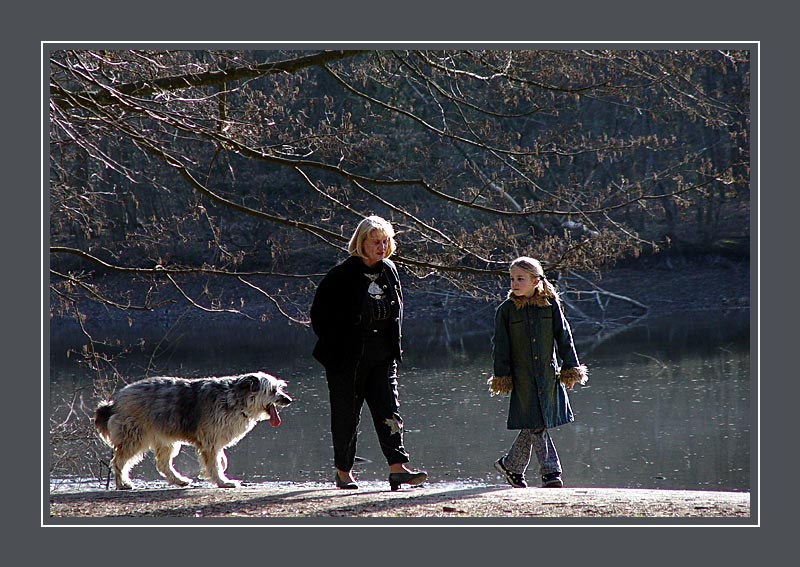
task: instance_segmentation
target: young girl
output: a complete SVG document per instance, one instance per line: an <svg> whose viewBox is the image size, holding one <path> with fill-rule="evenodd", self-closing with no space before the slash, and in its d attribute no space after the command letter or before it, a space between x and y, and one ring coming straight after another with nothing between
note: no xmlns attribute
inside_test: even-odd
<svg viewBox="0 0 800 567"><path fill-rule="evenodd" d="M488 381L490 394L511 393L507 428L520 431L508 453L495 462L495 468L514 488L526 488L527 484L524 476L534 449L539 463L543 487L562 487L562 469L554 444L547 430L574 421L566 389L572 389L575 383L585 384L588 377L587 368L579 363L570 328L564 315L558 293L545 277L540 261L527 257L519 257L510 264L511 289L505 301L497 308L493 341L494 374ZM563 362L559 373L558 366L559 358Z"/></svg>

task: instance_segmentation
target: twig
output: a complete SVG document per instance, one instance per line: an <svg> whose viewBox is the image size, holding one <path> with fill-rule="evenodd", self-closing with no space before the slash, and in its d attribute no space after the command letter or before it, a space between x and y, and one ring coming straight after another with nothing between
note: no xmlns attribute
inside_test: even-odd
<svg viewBox="0 0 800 567"><path fill-rule="evenodd" d="M254 319L247 314L235 309L218 309L205 307L197 303L190 297L183 290L174 279L171 275L167 274L166 276L182 296L194 307L199 309L199 310L211 313L230 313L244 316L250 319Z"/></svg>
<svg viewBox="0 0 800 567"><path fill-rule="evenodd" d="M295 323L308 327L310 326L310 321L297 319L291 316L283 310L278 301L265 291L257 286L247 281L241 277L237 278L243 283L248 286L254 289L262 294L271 301L282 315L289 320Z"/></svg>
<svg viewBox="0 0 800 567"><path fill-rule="evenodd" d="M662 367L662 371L668 369L668 365L665 364L659 360L651 356L645 354L637 353L639 352L634 352L633 354L650 360L654 362Z"/></svg>

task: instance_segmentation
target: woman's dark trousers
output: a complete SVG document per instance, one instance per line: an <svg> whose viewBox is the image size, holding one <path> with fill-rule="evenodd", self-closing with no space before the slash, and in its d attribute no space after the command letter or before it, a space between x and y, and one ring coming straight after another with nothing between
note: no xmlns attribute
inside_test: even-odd
<svg viewBox="0 0 800 567"><path fill-rule="evenodd" d="M333 371L326 372L330 397L331 419L331 426L334 454L334 464L338 470L347 471L352 470L356 454L356 443L362 408L365 400L369 408L381 448L388 464L405 463L409 461L409 456L403 445L403 421L398 411L399 405L397 371L397 363L393 360L382 357L378 360L370 360L368 353L359 363L356 369Z"/></svg>

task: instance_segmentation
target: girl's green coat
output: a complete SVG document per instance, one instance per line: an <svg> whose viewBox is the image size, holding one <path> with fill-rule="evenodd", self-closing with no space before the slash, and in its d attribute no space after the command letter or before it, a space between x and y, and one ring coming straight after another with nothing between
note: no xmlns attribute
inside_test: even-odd
<svg viewBox="0 0 800 567"><path fill-rule="evenodd" d="M510 297L496 309L495 330L493 339L494 377L510 376L513 380L507 424L508 429L536 429L557 427L574 420L566 389L557 378L560 359L563 369L576 368L580 365L569 325L564 315L560 302L554 298L542 301L543 297L528 301Z"/></svg>

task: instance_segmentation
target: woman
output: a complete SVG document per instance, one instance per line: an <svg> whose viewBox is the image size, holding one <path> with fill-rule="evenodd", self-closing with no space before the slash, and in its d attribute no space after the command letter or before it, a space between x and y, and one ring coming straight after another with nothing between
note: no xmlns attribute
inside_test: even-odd
<svg viewBox="0 0 800 567"><path fill-rule="evenodd" d="M575 421L567 393L577 383L584 384L588 377L586 367L579 362L569 324L564 315L558 293L545 277L540 261L527 257L519 257L510 264L511 288L506 299L496 310L493 343L493 377L488 381L491 394L511 392L507 428L520 431L509 452L495 462L495 469L515 488L527 488L525 473L534 450L538 461L543 487L562 487L562 467L548 429ZM563 362L559 373L558 366L559 358Z"/></svg>
<svg viewBox="0 0 800 567"><path fill-rule="evenodd" d="M403 445L403 421L399 413L397 364L401 359L401 332L403 309L403 296L397 270L393 262L388 259L395 251L394 229L389 222L378 216L369 216L359 223L348 244L350 257L331 269L318 286L310 312L312 327L318 339L312 355L325 367L330 399L332 436L336 471L335 484L340 489L358 489L352 470L355 458L357 434L363 402L367 401L382 451L389 466L389 482L392 490L397 490L402 484L419 485L427 479L427 472L408 469L409 456Z"/></svg>

